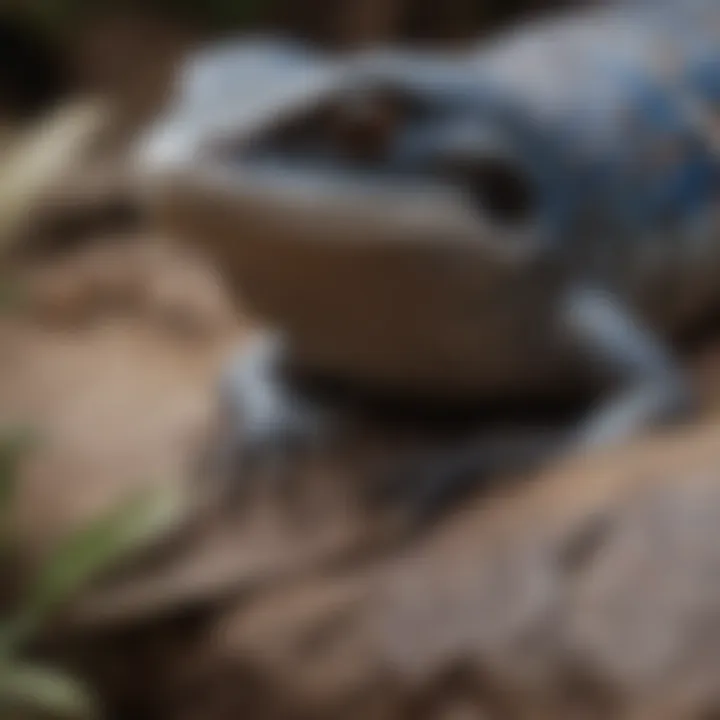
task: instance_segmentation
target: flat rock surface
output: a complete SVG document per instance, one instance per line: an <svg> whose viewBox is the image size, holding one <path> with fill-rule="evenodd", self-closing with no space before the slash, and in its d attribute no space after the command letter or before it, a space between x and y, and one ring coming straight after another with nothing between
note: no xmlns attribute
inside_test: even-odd
<svg viewBox="0 0 720 720"><path fill-rule="evenodd" d="M352 503L357 467L367 448L313 461L299 469L297 482L308 489L304 513L291 513L269 495L243 515L210 505L191 513L166 548L83 596L64 620L79 661L99 683L120 716L164 718L569 718L711 718L720 708L720 422L712 410L697 426L655 437L607 455L570 459L531 478L518 478L473 500L418 537L403 537L387 518L363 516ZM19 515L21 536L29 558L40 557L58 537L133 489L152 482L173 482L193 499L203 497L192 464L212 423L212 381L229 349L244 338L243 324L233 317L210 270L156 242L114 242L30 272L28 304L0 319L0 423L37 428L42 441L26 465ZM717 353L711 348L697 363L696 375L709 400L718 396Z"/></svg>

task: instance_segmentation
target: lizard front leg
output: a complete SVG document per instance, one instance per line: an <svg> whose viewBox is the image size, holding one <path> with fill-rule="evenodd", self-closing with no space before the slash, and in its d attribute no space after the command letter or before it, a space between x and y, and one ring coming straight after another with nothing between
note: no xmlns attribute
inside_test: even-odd
<svg viewBox="0 0 720 720"><path fill-rule="evenodd" d="M276 334L262 333L230 361L221 377L219 385L220 427L205 465L208 474L220 480L225 498L236 504L260 483L271 480L283 487L290 481L294 464L302 454L321 447L337 431L339 418L327 407L314 398L294 381L287 367L287 353L283 340Z"/></svg>
<svg viewBox="0 0 720 720"><path fill-rule="evenodd" d="M603 400L573 428L531 430L504 437L482 438L459 447L431 452L427 456L414 458L401 469L391 472L389 480L383 483L381 497L390 497L409 506L415 519L420 520L433 516L460 495L473 489L492 475L531 470L557 456L612 445L661 425L675 422L691 414L695 407L695 400L683 373L669 351L658 338L608 293L587 287L580 287L567 293L560 306L558 316L560 330L574 345L586 362L603 375L608 387Z"/></svg>
<svg viewBox="0 0 720 720"><path fill-rule="evenodd" d="M594 289L581 287L569 293L563 304L560 316L562 329L599 373L603 374L611 389L607 397L573 433L572 446L577 449L604 446L624 440L649 429L679 421L692 415L696 409L696 399L685 374L667 347L609 293Z"/></svg>

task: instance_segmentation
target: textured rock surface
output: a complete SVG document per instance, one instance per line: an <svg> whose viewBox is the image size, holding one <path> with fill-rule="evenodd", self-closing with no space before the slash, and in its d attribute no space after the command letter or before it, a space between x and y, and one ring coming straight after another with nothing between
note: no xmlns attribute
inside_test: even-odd
<svg viewBox="0 0 720 720"><path fill-rule="evenodd" d="M720 592L718 430L710 426L696 435L599 463L573 463L509 496L471 507L426 538L365 566L277 588L220 618L215 629L216 652L237 673L250 666L291 708L307 708L323 717L368 717L376 705L400 717L454 717L464 706L470 717L704 717L717 710Z"/></svg>
<svg viewBox="0 0 720 720"><path fill-rule="evenodd" d="M355 465L365 450L310 464L298 479L314 504L303 520L278 509L272 498L260 499L252 512L238 518L211 508L193 520L176 542L126 575L86 595L66 620L75 658L100 684L118 717L195 718L594 718L708 718L720 711L720 430L711 412L705 423L602 456L569 460L535 478L522 478L468 504L424 536L403 540L388 520L360 516L351 504ZM183 482L209 420L212 378L227 349L241 333L228 319L211 277L157 248L97 249L53 269L55 283L69 292L31 306L33 313L3 319L0 328L0 417L3 423L20 420L38 425L46 441L28 467L20 520L29 556L40 554L58 535L139 483L172 477ZM699 363L697 376L710 400L717 395L717 357L711 352ZM88 289L113 267L115 302L102 302ZM207 331L189 333L164 319L180 314ZM37 281L40 295L52 283ZM56 315L46 309L70 304Z"/></svg>

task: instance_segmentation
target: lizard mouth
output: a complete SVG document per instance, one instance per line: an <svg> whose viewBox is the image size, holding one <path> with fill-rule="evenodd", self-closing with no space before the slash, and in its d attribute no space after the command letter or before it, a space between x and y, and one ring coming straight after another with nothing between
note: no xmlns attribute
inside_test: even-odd
<svg viewBox="0 0 720 720"><path fill-rule="evenodd" d="M267 112L264 123L254 120L238 131L229 122L226 131L210 134L164 172L169 187L184 186L194 204L218 207L216 213L205 212L203 222L228 214L227 224L246 229L237 243L237 255L253 254L256 247L282 245L286 248L329 245L388 254L471 252L472 258L517 267L532 260L544 251L552 222L547 213L547 182L536 161L525 152L526 135L504 119L508 116L490 93L477 108L465 86L451 89L444 76L429 89L392 81L339 83L320 90L312 99Z"/></svg>
<svg viewBox="0 0 720 720"><path fill-rule="evenodd" d="M340 196L354 194L359 205L364 197L371 197L377 213L388 203L376 204L378 196L397 197L407 193L454 196L457 212L499 234L524 235L540 222L543 214L542 180L523 154L520 139L489 113L487 118L457 119L452 110L434 104L426 97L387 83L373 87L347 90L331 97L256 134L251 141L233 146L233 141L214 147L215 160L232 172L265 185L266 192L296 190L299 186L320 188L331 204Z"/></svg>

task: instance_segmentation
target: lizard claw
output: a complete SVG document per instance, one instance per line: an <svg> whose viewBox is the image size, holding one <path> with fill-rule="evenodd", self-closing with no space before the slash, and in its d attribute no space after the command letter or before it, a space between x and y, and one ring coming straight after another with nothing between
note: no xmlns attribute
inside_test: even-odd
<svg viewBox="0 0 720 720"><path fill-rule="evenodd" d="M380 476L380 482L373 486L371 501L401 506L412 524L421 525L433 521L455 503L509 475L531 471L549 458L558 454L567 444L567 432L565 428L548 429L530 428L523 431L489 435L442 448L421 452L397 462Z"/></svg>
<svg viewBox="0 0 720 720"><path fill-rule="evenodd" d="M231 366L221 382L219 431L209 456L209 474L219 482L221 497L232 506L244 505L250 496L261 490L279 494L285 500L293 500L297 490L296 476L305 459L325 449L335 426L326 410L300 393L275 372L274 358L269 353L270 348L263 344L253 348Z"/></svg>
<svg viewBox="0 0 720 720"><path fill-rule="evenodd" d="M464 458L461 454L441 453L422 454L396 461L381 473L371 487L370 504L398 509L412 525L424 525L432 522L457 501L482 485L487 478L483 471L482 464L477 458Z"/></svg>
<svg viewBox="0 0 720 720"><path fill-rule="evenodd" d="M224 495L232 506L243 504L254 493L261 490L276 493L285 501L292 502L296 494L298 472L307 458L319 452L325 447L330 428L319 415L309 411L300 412L292 407L275 408L271 418L240 412L241 418L235 412L231 417L227 430L218 447L219 477Z"/></svg>

